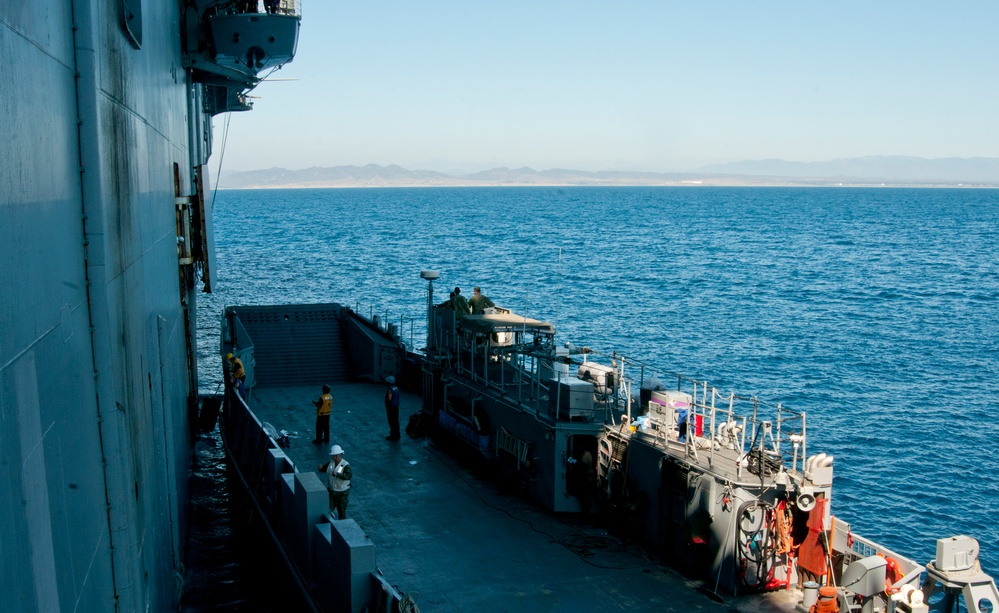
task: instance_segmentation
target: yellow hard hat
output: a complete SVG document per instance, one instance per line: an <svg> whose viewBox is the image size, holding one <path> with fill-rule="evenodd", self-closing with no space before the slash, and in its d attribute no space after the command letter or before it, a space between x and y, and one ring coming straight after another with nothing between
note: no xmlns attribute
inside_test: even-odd
<svg viewBox="0 0 999 613"><path fill-rule="evenodd" d="M232 353L227 353L226 358L226 359L230 361L234 359L234 357Z"/></svg>

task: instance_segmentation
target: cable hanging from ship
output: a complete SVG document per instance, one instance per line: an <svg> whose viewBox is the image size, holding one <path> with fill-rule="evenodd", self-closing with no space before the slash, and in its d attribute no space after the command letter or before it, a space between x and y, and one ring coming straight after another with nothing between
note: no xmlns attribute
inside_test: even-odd
<svg viewBox="0 0 999 613"><path fill-rule="evenodd" d="M754 499L743 503L739 508L736 516L737 526L738 559L737 576L742 586L751 590L765 590L780 586L784 583L774 578L774 570L778 553L782 545L778 532L774 505L763 501Z"/></svg>

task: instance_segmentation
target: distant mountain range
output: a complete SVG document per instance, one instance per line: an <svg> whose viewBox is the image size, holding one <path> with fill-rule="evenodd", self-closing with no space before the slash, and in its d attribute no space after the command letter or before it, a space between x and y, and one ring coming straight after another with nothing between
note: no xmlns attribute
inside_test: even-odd
<svg viewBox="0 0 999 613"><path fill-rule="evenodd" d="M454 175L424 170L409 170L396 165L316 167L300 170L277 168L249 171L223 171L217 182L220 188L390 187L489 186L677 186L681 185L750 186L783 185L812 186L948 186L999 187L999 158L952 158L932 159L896 156L878 156L805 163L780 160L746 161L707 166L691 172L675 173L614 171L594 172L564 169L536 170L529 168L499 168L463 175Z"/></svg>
<svg viewBox="0 0 999 613"><path fill-rule="evenodd" d="M854 178L877 179L893 182L920 183L980 183L999 184L999 158L948 158L930 159L900 156L872 156L868 157L835 159L830 161L806 163L777 160L746 161L701 167L700 172L752 176L771 176L776 177L846 179Z"/></svg>

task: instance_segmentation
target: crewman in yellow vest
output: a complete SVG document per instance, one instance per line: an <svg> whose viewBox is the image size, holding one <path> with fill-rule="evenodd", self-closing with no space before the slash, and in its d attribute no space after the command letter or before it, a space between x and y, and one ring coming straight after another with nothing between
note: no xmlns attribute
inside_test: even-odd
<svg viewBox="0 0 999 613"><path fill-rule="evenodd" d="M314 444L328 443L330 439L330 430L329 426L331 411L333 404L330 385L323 385L322 390L322 396L317 400L312 401L317 410L316 427L316 434L315 439L311 442Z"/></svg>
<svg viewBox="0 0 999 613"><path fill-rule="evenodd" d="M241 360L233 355L232 353L228 353L226 357L231 366L231 374L234 379L237 379L245 384L245 378L246 376L244 366Z"/></svg>

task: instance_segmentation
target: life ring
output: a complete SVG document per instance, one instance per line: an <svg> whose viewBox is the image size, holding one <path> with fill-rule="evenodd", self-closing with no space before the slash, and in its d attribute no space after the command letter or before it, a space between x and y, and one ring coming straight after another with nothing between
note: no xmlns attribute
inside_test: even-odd
<svg viewBox="0 0 999 613"><path fill-rule="evenodd" d="M889 595L899 592L901 588L895 588L894 585L904 577L904 576L896 560L883 554L877 554L884 558L886 562L885 593Z"/></svg>

